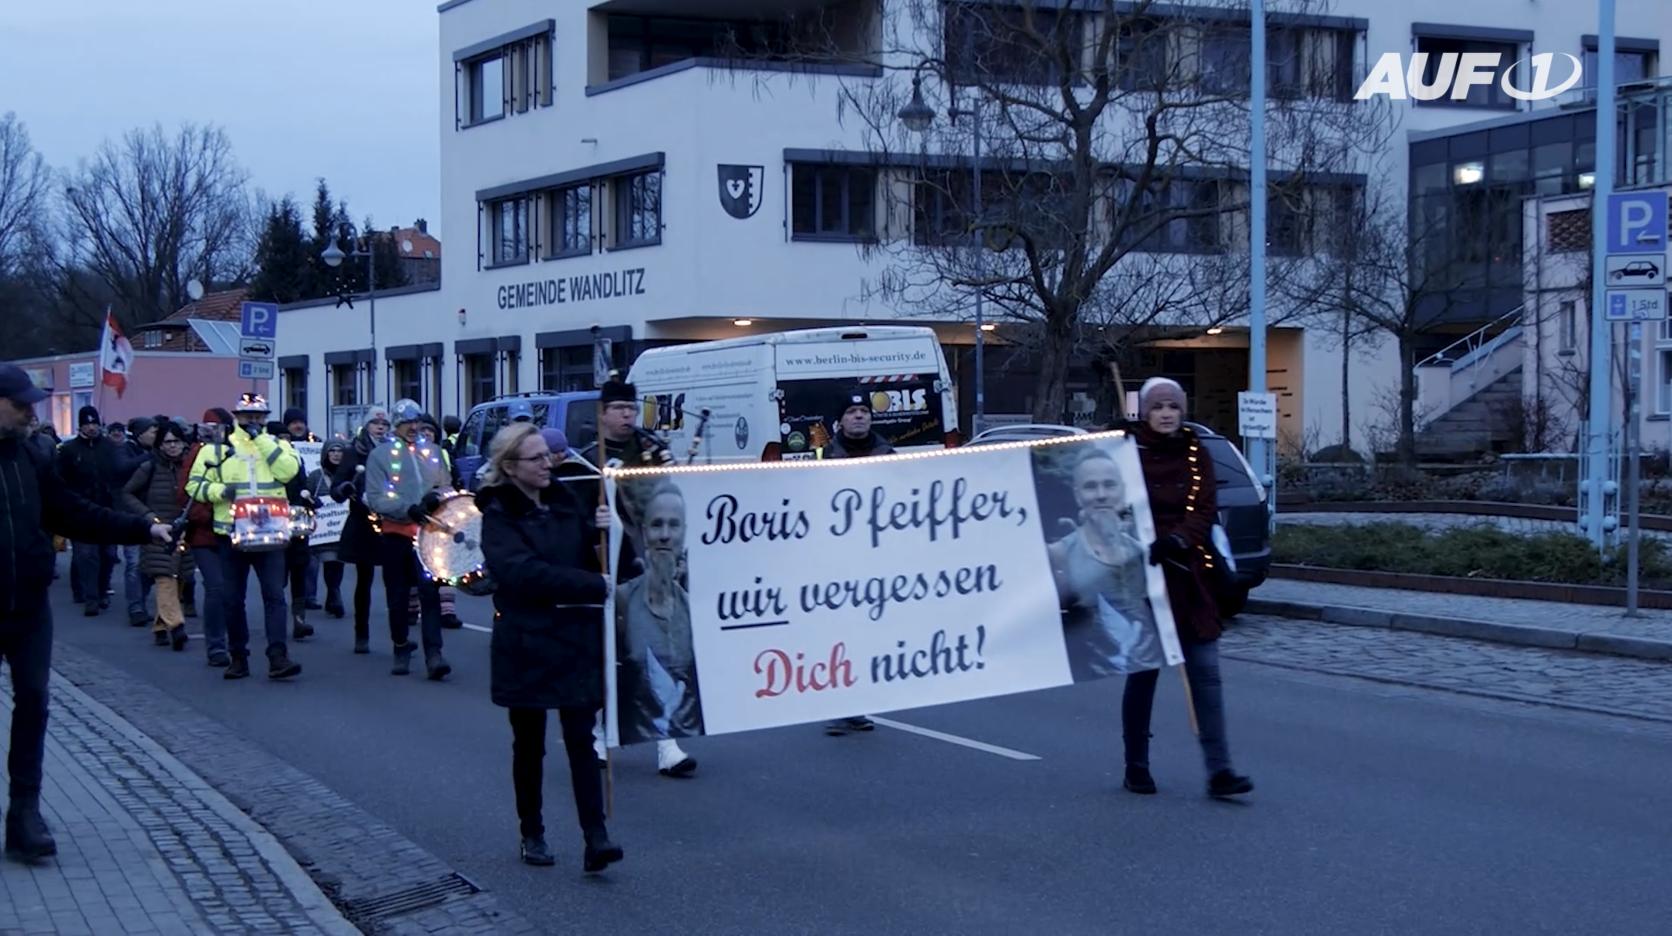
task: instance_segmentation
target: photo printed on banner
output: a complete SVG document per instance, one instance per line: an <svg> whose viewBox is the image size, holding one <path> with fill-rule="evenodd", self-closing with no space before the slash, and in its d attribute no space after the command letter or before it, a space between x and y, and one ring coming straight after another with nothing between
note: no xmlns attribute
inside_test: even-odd
<svg viewBox="0 0 1672 936"><path fill-rule="evenodd" d="M626 536L618 563L618 587L614 597L619 731L622 743L696 736L704 733L701 700L693 642L686 537L688 527L686 497L674 477L652 476L630 480L618 485L618 510Z"/></svg>
<svg viewBox="0 0 1672 936"><path fill-rule="evenodd" d="M1031 461L1047 550L1060 604L1065 645L1074 682L1158 668L1168 664L1152 596L1147 544L1155 538L1141 468L1130 438L1109 438L1071 445L1050 445L1033 448Z"/></svg>

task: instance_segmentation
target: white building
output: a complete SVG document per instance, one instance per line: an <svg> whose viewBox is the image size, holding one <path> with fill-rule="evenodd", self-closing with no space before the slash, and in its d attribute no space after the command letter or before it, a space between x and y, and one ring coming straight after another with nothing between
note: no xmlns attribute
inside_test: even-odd
<svg viewBox="0 0 1672 936"><path fill-rule="evenodd" d="M911 72L835 62L812 64L714 57L717 33L760 38L789 12L824 16L833 38L858 57L877 48L900 15L934 6L932 0L622 0L555 4L538 0L451 0L438 7L442 231L448 243L440 288L378 299L375 348L363 300L352 311L327 303L286 308L280 324L281 392L285 404L305 406L316 425L345 426L366 403L411 395L436 413L458 414L494 395L537 389L575 389L591 386L591 326L613 339L623 366L644 346L817 324L913 319L938 329L957 374L966 417L970 407L972 326L964 315L929 316L882 301L869 286L886 277L887 258L854 242L910 238L919 219L890 199L922 164L878 159L842 99L844 90L870 82L906 82ZM1432 0L1395 5L1344 0L1322 15L1271 14L1273 27L1289 26L1314 68L1325 62L1354 87L1381 53L1502 51L1506 62L1549 50L1583 55L1596 26L1594 5L1488 0L1464 6ZM1271 333L1268 383L1280 394L1281 431L1288 446L1337 442L1343 399L1341 355L1328 336L1285 326ZM1191 388L1199 415L1223 430L1235 430L1234 395L1247 378L1247 333L1233 322L1216 333L1159 337L1129 382L1162 372ZM1479 87L1464 101L1403 105L1387 174L1400 186L1410 175L1406 134L1441 129L1532 106ZM1362 347L1348 381L1356 434L1398 375L1387 345ZM1666 0L1619 0L1618 31L1645 49L1672 38ZM988 412L1026 412L1029 380L995 365L1003 352L989 348ZM1451 321L1430 351L1502 314L1489 296ZM1083 361L1068 381L1073 411L1096 391L1097 378ZM1095 30L1102 2L1085 2L1085 22ZM1659 64L1652 50L1638 63L1653 75ZM721 198L727 178L740 185L735 199Z"/></svg>

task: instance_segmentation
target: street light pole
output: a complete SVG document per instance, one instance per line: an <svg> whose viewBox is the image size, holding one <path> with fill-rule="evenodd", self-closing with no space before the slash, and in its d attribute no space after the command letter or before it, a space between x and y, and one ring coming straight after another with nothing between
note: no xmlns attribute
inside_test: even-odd
<svg viewBox="0 0 1672 936"><path fill-rule="evenodd" d="M972 124L973 148L972 170L973 178L973 211L977 221L975 256L981 256L980 227L984 212L982 181L982 127L979 98L971 110L949 108L949 116L955 119L961 116L969 117ZM975 296L975 342L974 349L975 405L972 435L983 430L985 421L984 351L984 286L978 286Z"/></svg>
<svg viewBox="0 0 1672 936"><path fill-rule="evenodd" d="M1251 26L1250 247L1250 354L1248 386L1251 393L1265 394L1267 386L1266 290L1267 286L1267 188L1265 112L1266 104L1266 24L1264 0L1251 0ZM1261 475L1261 482L1271 488L1274 480L1272 443L1263 438L1244 439L1250 461ZM1274 490L1268 500L1270 510L1275 511L1276 498Z"/></svg>
<svg viewBox="0 0 1672 936"><path fill-rule="evenodd" d="M376 397L376 377L378 356L376 330L375 298L376 294L375 253L369 232L365 237L351 221L345 226L354 248L347 254L339 248L334 237L321 253L321 258L329 268L337 268L347 259L365 258L367 267L368 307L372 358L368 375L368 396Z"/></svg>
<svg viewBox="0 0 1672 936"><path fill-rule="evenodd" d="M1607 472L1611 416L1611 372L1612 328L1605 318L1605 258L1607 251L1606 212L1614 181L1615 143L1615 0L1598 0L1599 12L1595 161L1592 190L1592 277L1589 316L1589 396L1584 499L1586 534L1599 550L1605 545L1605 503L1604 480Z"/></svg>

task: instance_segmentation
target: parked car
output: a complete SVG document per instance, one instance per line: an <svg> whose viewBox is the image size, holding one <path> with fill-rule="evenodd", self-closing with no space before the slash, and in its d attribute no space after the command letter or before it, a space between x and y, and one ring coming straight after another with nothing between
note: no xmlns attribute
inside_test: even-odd
<svg viewBox="0 0 1672 936"><path fill-rule="evenodd" d="M461 429L455 457L460 475L467 487L474 491L478 473L485 462L493 436L513 419L512 409L527 406L537 426L561 428L575 451L584 448L596 439L599 391L572 392L530 392L501 397L471 408Z"/></svg>
<svg viewBox="0 0 1672 936"><path fill-rule="evenodd" d="M1620 281L1628 277L1640 277L1652 282L1660 280L1660 268L1651 261L1645 260L1632 261L1617 269L1611 271L1610 278L1615 281Z"/></svg>
<svg viewBox="0 0 1672 936"><path fill-rule="evenodd" d="M1203 424L1188 422L1199 438L1214 463L1220 524L1225 531L1236 567L1237 592L1221 601L1221 611L1227 618L1241 613L1250 591L1267 580L1271 560L1271 520L1267 501L1268 493L1236 445ZM995 427L977 434L968 444L975 445L1038 440L1085 434L1086 430L1074 426L1047 424L1026 424Z"/></svg>

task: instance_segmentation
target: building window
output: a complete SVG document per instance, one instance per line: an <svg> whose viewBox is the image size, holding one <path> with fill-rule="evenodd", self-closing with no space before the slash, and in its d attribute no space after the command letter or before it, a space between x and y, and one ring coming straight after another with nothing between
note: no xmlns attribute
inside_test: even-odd
<svg viewBox="0 0 1672 936"><path fill-rule="evenodd" d="M615 177L612 181L616 230L613 245L615 249L646 246L660 243L662 222L662 174L660 170L651 171Z"/></svg>
<svg viewBox="0 0 1672 936"><path fill-rule="evenodd" d="M1268 95L1278 99L1297 99L1308 96L1346 101L1354 94L1354 59L1358 32L1351 30L1290 27L1273 27L1267 32L1266 73ZM1203 28L1197 43L1197 78L1202 92L1212 95L1244 95L1249 93L1251 34L1246 26L1220 24Z"/></svg>
<svg viewBox="0 0 1672 936"><path fill-rule="evenodd" d="M284 405L286 409L300 409L307 413L308 407L307 380L307 370L299 368L287 368L282 371L282 376L284 391Z"/></svg>
<svg viewBox="0 0 1672 936"><path fill-rule="evenodd" d="M1642 81L1655 77L1658 61L1657 52L1646 50L1621 51L1617 49L1614 56L1616 85ZM1598 87L1599 67L1599 55L1594 41L1586 41L1582 60L1582 73L1585 86L1591 88Z"/></svg>
<svg viewBox="0 0 1672 936"><path fill-rule="evenodd" d="M1129 183L1118 186L1111 203L1112 223L1121 239L1136 243L1136 250L1158 253L1212 253L1224 250L1223 220L1224 213L1221 207L1221 183L1217 180L1173 180L1134 194ZM1130 206L1131 212L1129 221L1120 217Z"/></svg>
<svg viewBox="0 0 1672 936"><path fill-rule="evenodd" d="M392 368L393 395L395 399L409 399L419 402L421 406L425 404L423 389L421 361L415 359L393 361Z"/></svg>
<svg viewBox="0 0 1672 936"><path fill-rule="evenodd" d="M359 404L358 383L358 367L352 364L331 365L330 372L332 389L331 394L332 406L353 406Z"/></svg>
<svg viewBox="0 0 1672 936"><path fill-rule="evenodd" d="M465 409L493 400L496 395L496 355L490 353L463 355L465 396Z"/></svg>
<svg viewBox="0 0 1672 936"><path fill-rule="evenodd" d="M590 345L544 348L540 352L541 390L553 392L574 392L594 389L593 350Z"/></svg>
<svg viewBox="0 0 1672 936"><path fill-rule="evenodd" d="M877 173L872 168L803 164L794 164L792 168L792 232L797 239L872 240L876 237L876 195Z"/></svg>
<svg viewBox="0 0 1672 936"><path fill-rule="evenodd" d="M507 96L505 61L502 52L468 62L463 66L468 104L468 126L504 117L506 110Z"/></svg>
<svg viewBox="0 0 1672 936"><path fill-rule="evenodd" d="M1503 91L1501 80L1503 74L1520 56L1520 46L1516 43L1458 39L1439 36L1421 36L1416 39L1416 52L1428 54L1422 75L1422 84L1429 87L1442 82L1445 87L1440 97L1432 100L1415 100L1417 106L1449 106L1515 110L1518 103ZM1491 81L1471 85L1464 100L1457 100L1452 97L1454 82L1464 56L1477 53L1498 55L1499 67L1491 72ZM1441 72L1449 61L1451 67Z"/></svg>
<svg viewBox="0 0 1672 936"><path fill-rule="evenodd" d="M592 187L589 182L552 191L548 197L549 215L551 223L549 259L588 255L592 250Z"/></svg>
<svg viewBox="0 0 1672 936"><path fill-rule="evenodd" d="M995 4L955 2L944 7L945 60L956 84L991 82L1054 86L1060 79L1066 59L1070 70L1078 75L1083 44L1084 14L1033 6L1027 10Z"/></svg>
<svg viewBox="0 0 1672 936"><path fill-rule="evenodd" d="M797 22L787 17L775 22L766 18L736 19L689 19L613 14L608 17L608 77L611 81L694 58L754 59L806 59L806 43L795 30ZM835 25L843 25L841 13L823 9L815 19L820 30L832 29L833 23L822 19L826 14L836 18Z"/></svg>
<svg viewBox="0 0 1672 936"><path fill-rule="evenodd" d="M1659 368L1659 380L1657 389L1656 412L1662 415L1672 414L1672 348L1660 347L1655 350Z"/></svg>
<svg viewBox="0 0 1672 936"><path fill-rule="evenodd" d="M526 198L519 196L489 203L490 227L492 240L491 261L493 265L524 263L528 261L528 202Z"/></svg>
<svg viewBox="0 0 1672 936"><path fill-rule="evenodd" d="M1115 63L1117 84L1123 90L1148 90L1162 87L1167 79L1169 34L1156 20L1128 18L1120 22L1116 39Z"/></svg>
<svg viewBox="0 0 1672 936"><path fill-rule="evenodd" d="M1550 213L1547 217L1547 242L1551 254L1582 252L1589 250L1592 245L1593 236L1590 210L1586 208Z"/></svg>
<svg viewBox="0 0 1672 936"><path fill-rule="evenodd" d="M154 329L143 331L141 346L145 349L154 349L162 347L163 343L164 335L162 331Z"/></svg>
<svg viewBox="0 0 1672 936"><path fill-rule="evenodd" d="M1577 320L1577 302L1570 300L1565 300L1559 303L1558 314L1558 322L1559 354L1570 356L1576 353L1578 343Z"/></svg>

